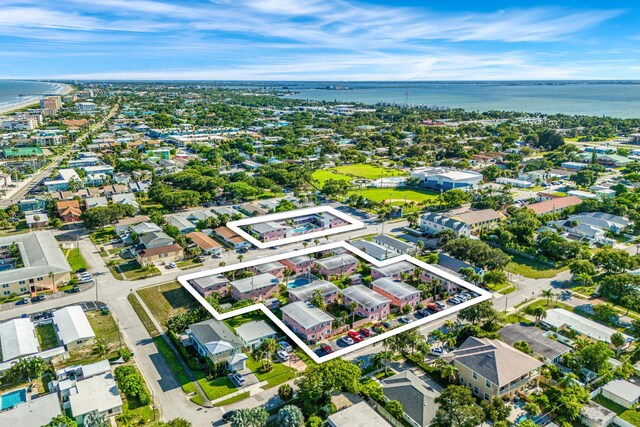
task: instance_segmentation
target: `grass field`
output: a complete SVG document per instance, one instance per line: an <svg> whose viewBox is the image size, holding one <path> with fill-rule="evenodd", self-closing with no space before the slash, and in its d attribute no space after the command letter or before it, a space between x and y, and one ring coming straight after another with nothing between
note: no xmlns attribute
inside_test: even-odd
<svg viewBox="0 0 640 427"><path fill-rule="evenodd" d="M332 169L339 174L346 174L366 179L373 180L385 177L400 176L406 176L406 173L398 170L369 164L353 164L349 165L338 166Z"/></svg>
<svg viewBox="0 0 640 427"><path fill-rule="evenodd" d="M235 332L235 329L244 324L253 321L268 320L266 316L261 312L261 311L257 310L252 312L241 315L235 316L229 319L225 320L225 322L230 329Z"/></svg>
<svg viewBox="0 0 640 427"><path fill-rule="evenodd" d="M134 260L118 265L116 268L119 272L123 274L127 279L132 280L140 279L142 278L160 275L161 274L157 267L151 266L146 269L142 269L138 262Z"/></svg>
<svg viewBox="0 0 640 427"><path fill-rule="evenodd" d="M36 329L36 333L40 346L41 352L58 346L58 341L56 333L53 324L40 324Z"/></svg>
<svg viewBox="0 0 640 427"><path fill-rule="evenodd" d="M158 331L151 319L147 313L143 308L141 302L136 298L135 294L131 293L127 298L136 313L140 319L147 330L151 337L155 337L160 335L160 331Z"/></svg>
<svg viewBox="0 0 640 427"><path fill-rule="evenodd" d="M214 406L219 407L225 406L245 399L249 397L251 393L247 392L244 392L225 400L219 402L214 405Z"/></svg>
<svg viewBox="0 0 640 427"><path fill-rule="evenodd" d="M273 368L270 372L264 373L260 373L261 362L257 361L251 357L246 362L247 368L251 369L260 382L267 381L270 388L279 385L297 376L296 371L282 363L272 363Z"/></svg>
<svg viewBox="0 0 640 427"><path fill-rule="evenodd" d="M353 178L344 175L338 174L329 170L323 170L317 169L319 170L314 171L312 175L312 179L318 181L320 189L322 188L325 182L332 179L335 180L350 182Z"/></svg>
<svg viewBox="0 0 640 427"><path fill-rule="evenodd" d="M186 371L178 360L178 356L173 352L168 344L163 337L155 337L154 342L158 351L164 358L175 376L183 391L187 394L195 393L198 397L200 394Z"/></svg>
<svg viewBox="0 0 640 427"><path fill-rule="evenodd" d="M233 392L238 391L236 387L233 383L227 376L213 379L209 380L203 376L202 376L196 380L210 400L214 400L220 398Z"/></svg>
<svg viewBox="0 0 640 427"><path fill-rule="evenodd" d="M81 268L87 268L87 265L78 248L74 248L66 252L66 256L71 268L74 272Z"/></svg>
<svg viewBox="0 0 640 427"><path fill-rule="evenodd" d="M524 276L529 278L533 278L537 279L542 278L550 278L568 269L567 265L560 268L553 268L541 263L516 255L514 255L511 262L507 265L506 270L507 272Z"/></svg>
<svg viewBox="0 0 640 427"><path fill-rule="evenodd" d="M419 203L427 200L431 200L435 201L440 193L435 191L419 189L397 188L386 188L382 189L374 188L366 188L361 190L355 190L349 193L349 195L360 195L374 202L387 201L391 200L393 204L399 204L412 201Z"/></svg>
<svg viewBox="0 0 640 427"><path fill-rule="evenodd" d="M199 307L197 301L181 286L179 282L175 281L138 290L138 293L157 321L164 328L168 318L186 311L190 309Z"/></svg>

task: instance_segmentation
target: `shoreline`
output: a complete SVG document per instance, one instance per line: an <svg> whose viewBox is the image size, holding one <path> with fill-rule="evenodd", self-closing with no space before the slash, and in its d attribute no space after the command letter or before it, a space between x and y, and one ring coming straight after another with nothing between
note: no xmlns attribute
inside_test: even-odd
<svg viewBox="0 0 640 427"><path fill-rule="evenodd" d="M29 100L14 103L10 105L0 107L0 115L7 114L24 108L28 106L35 105L37 104L39 107L39 99L43 96L38 96L40 97ZM65 83L61 83L55 82L55 83L63 86L61 90L56 94L62 96L66 95L70 93L74 90L73 86Z"/></svg>

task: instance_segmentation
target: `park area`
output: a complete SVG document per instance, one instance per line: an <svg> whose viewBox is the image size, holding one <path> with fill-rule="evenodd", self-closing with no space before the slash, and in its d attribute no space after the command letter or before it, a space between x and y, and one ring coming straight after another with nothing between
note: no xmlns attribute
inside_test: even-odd
<svg viewBox="0 0 640 427"><path fill-rule="evenodd" d="M382 201L389 202L393 205L398 205L406 203L415 202L417 205L426 201L431 201L435 202L439 194L438 192L429 190L420 189L398 188L364 188L366 189L357 190L350 192L349 195L360 195L374 202L380 202Z"/></svg>
<svg viewBox="0 0 640 427"><path fill-rule="evenodd" d="M323 188L325 182L329 180L351 181L351 180L360 178L370 180L374 180L387 177L402 176L406 176L407 174L398 170L375 165L361 163L351 165L339 166L326 170L315 170L311 177L318 182L320 188Z"/></svg>
<svg viewBox="0 0 640 427"><path fill-rule="evenodd" d="M195 308L200 307L197 302L182 286L179 282L174 281L158 285L144 288L137 291L144 303L161 326L166 329L166 321L171 317Z"/></svg>
<svg viewBox="0 0 640 427"><path fill-rule="evenodd" d="M506 271L510 273L536 279L549 278L553 277L568 269L568 266L557 268L550 267L549 265L517 255L511 255L513 260L506 266Z"/></svg>

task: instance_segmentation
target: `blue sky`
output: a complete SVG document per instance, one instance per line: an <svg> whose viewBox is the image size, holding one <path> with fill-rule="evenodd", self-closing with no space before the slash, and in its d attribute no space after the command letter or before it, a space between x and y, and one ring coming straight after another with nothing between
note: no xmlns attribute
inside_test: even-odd
<svg viewBox="0 0 640 427"><path fill-rule="evenodd" d="M257 80L481 80L556 79L640 79L640 7L632 1L580 1L558 0L546 4L536 1L484 1L450 0L446 2L398 0L233 0L191 1L165 0L0 0L0 78L168 79Z"/></svg>

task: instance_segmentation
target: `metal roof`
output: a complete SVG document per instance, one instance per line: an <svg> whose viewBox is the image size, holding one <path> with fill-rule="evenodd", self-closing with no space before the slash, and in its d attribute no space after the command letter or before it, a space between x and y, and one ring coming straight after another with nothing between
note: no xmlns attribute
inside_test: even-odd
<svg viewBox="0 0 640 427"><path fill-rule="evenodd" d="M333 317L325 312L315 307L300 301L283 306L281 310L283 314L285 314L294 320L304 328L308 329L321 323L333 321Z"/></svg>
<svg viewBox="0 0 640 427"><path fill-rule="evenodd" d="M313 293L317 290L321 292L323 296L325 296L335 292L335 293L339 292L339 289L334 283L323 280L318 280L306 285L297 287L289 290L289 295L295 295L299 301L308 301L312 297Z"/></svg>
<svg viewBox="0 0 640 427"><path fill-rule="evenodd" d="M269 273L265 273L230 282L230 285L242 293L248 292L252 290L267 287L272 287L278 285L281 281L273 275Z"/></svg>
<svg viewBox="0 0 640 427"><path fill-rule="evenodd" d="M372 282L371 285L377 287L386 292L394 296L399 299L402 299L413 295L420 294L419 290L401 281L390 279L392 278L383 277Z"/></svg>
<svg viewBox="0 0 640 427"><path fill-rule="evenodd" d="M39 349L38 341L35 334L35 329L33 324L29 318L16 318L0 324L0 344L2 351L3 361L11 360L16 358L38 353Z"/></svg>
<svg viewBox="0 0 640 427"><path fill-rule="evenodd" d="M321 259L315 261L316 264L321 266L327 269L333 269L350 265L357 263L358 261L354 256L347 254L342 254L336 255L329 257Z"/></svg>
<svg viewBox="0 0 640 427"><path fill-rule="evenodd" d="M94 338L95 334L84 312L81 307L76 305L62 308L54 311L53 318L53 322L56 328L57 335L64 345L73 342L83 339Z"/></svg>
<svg viewBox="0 0 640 427"><path fill-rule="evenodd" d="M363 285L355 285L347 288L342 291L343 295L356 302L363 306L368 307L376 306L381 304L390 303L389 299Z"/></svg>

